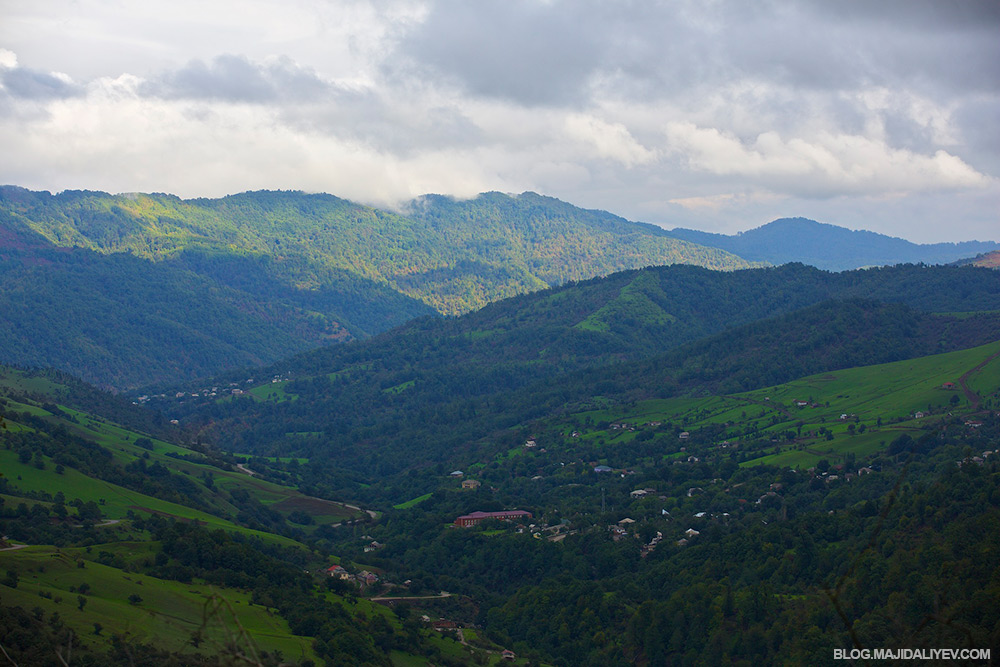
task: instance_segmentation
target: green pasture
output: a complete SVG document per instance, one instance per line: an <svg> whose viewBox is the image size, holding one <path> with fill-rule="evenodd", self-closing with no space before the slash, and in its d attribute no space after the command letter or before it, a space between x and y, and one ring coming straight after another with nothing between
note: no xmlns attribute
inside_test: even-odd
<svg viewBox="0 0 1000 667"><path fill-rule="evenodd" d="M63 492L68 502L76 498L86 502L92 501L98 503L103 514L109 519L121 519L126 517L129 510L140 513L157 514L200 523L209 527L239 532L259 537L266 541L289 545L299 544L285 537L241 527L229 521L202 511L142 494L103 480L91 478L68 466L61 475L55 472L55 464L47 457L42 457L46 466L43 471L30 464L20 463L16 452L0 449L0 467L13 488L26 492Z"/></svg>
<svg viewBox="0 0 1000 667"><path fill-rule="evenodd" d="M407 501L393 506L395 510L396 509L402 510L409 509L424 501L428 499L432 496L432 493L428 493Z"/></svg>
<svg viewBox="0 0 1000 667"><path fill-rule="evenodd" d="M415 380L410 380L394 386L382 390L383 393L390 394L398 394L411 388L415 385Z"/></svg>
<svg viewBox="0 0 1000 667"><path fill-rule="evenodd" d="M174 472L188 475L199 482L202 474L211 473L217 487L229 491L238 488L244 489L261 502L285 513L300 509L313 516L317 523L333 523L356 516L357 512L334 502L307 498L296 490L250 476L237 470L228 471L209 465L175 458L166 454L201 456L191 450L127 429L84 412L61 406L62 410L77 421L65 419L33 406L25 406L34 409L41 416L58 421L75 434L104 446L124 465L143 457L149 465L157 461ZM24 490L46 489L45 484L53 484L70 499L78 497L83 501L104 499L106 504L102 509L110 518L121 518L128 509L143 509L222 526L217 523L222 520L228 529L236 525L195 509L180 512L181 506L127 491L107 482L94 481L74 470L68 469L54 480L29 464L19 464L18 473L26 486L21 486ZM220 511L235 514L236 508L219 496L215 496L215 503ZM151 451L135 444L136 440L144 437L153 442ZM88 491L97 488L106 489L99 497L86 497ZM135 502L136 495L147 500ZM46 468L54 468L49 461ZM301 464L309 459L298 459Z"/></svg>
<svg viewBox="0 0 1000 667"><path fill-rule="evenodd" d="M247 395L258 401L264 401L283 402L291 400L297 400L299 396L287 392L286 388L289 381L285 381L271 382L253 387L244 393L245 397Z"/></svg>
<svg viewBox="0 0 1000 667"><path fill-rule="evenodd" d="M982 369L980 369L969 376L967 383L969 389L979 394L983 399L997 394L1000 389L1000 356L988 362Z"/></svg>
<svg viewBox="0 0 1000 667"><path fill-rule="evenodd" d="M756 430L753 438L782 438L765 449L781 449L742 465L772 464L800 468L813 467L821 458L840 463L850 452L860 459L883 450L902 433L918 431L929 421L947 412L959 413L970 405L958 385L958 379L1000 350L1000 341L971 349L868 367L861 367L810 376L784 384L735 395L698 398L684 397L641 401L627 411L604 408L580 412L551 426L560 430L581 430L580 440L590 443L601 437L613 446L626 445L640 433L644 424L655 421L668 422L692 431L708 425L733 424L724 437L741 440L747 430ZM1000 387L1000 356L969 376L968 386L985 398L995 395ZM595 430L592 425L611 422L635 425L638 431ZM818 433L822 428L831 432L833 440L817 435L808 438L807 433ZM930 406L932 414L921 421L913 417L917 411L926 412ZM803 434L790 442L782 437L789 430ZM810 403L805 408L794 405L799 400ZM954 388L943 387L948 382L956 384Z"/></svg>
<svg viewBox="0 0 1000 667"><path fill-rule="evenodd" d="M287 463L292 461L296 461L301 465L307 465L311 459L302 457L283 457L261 456L242 453L234 453L233 456L238 458L242 458L245 465L252 459L257 458L263 459L269 462L276 462ZM321 433L310 433L310 435L317 435ZM306 433L298 433L295 435L303 435Z"/></svg>
<svg viewBox="0 0 1000 667"><path fill-rule="evenodd" d="M33 416L47 417L53 414L32 403L20 402L8 397L7 404L4 408L4 413L19 412L26 412Z"/></svg>
<svg viewBox="0 0 1000 667"><path fill-rule="evenodd" d="M58 612L60 619L75 632L78 641L96 647L107 646L112 635L117 634L142 642L149 642L165 650L182 653L220 654L231 640L246 649L276 651L291 659L315 659L309 639L292 635L285 621L261 606L251 604L248 594L234 590L196 584L184 584L131 573L90 560L81 559L83 550L38 546L0 554L4 569L18 571L18 588L0 587L0 594L5 605L19 605L26 609L40 608L46 617ZM82 611L79 606L77 588L84 583L89 585ZM203 634L204 642L196 650L190 643L193 634L199 631ZM92 555L106 548L104 544L92 547ZM102 626L100 635L95 635L95 622ZM128 601L134 595L142 599L136 603ZM116 550L122 550L123 545L113 545Z"/></svg>
<svg viewBox="0 0 1000 667"><path fill-rule="evenodd" d="M65 396L67 388L42 375L34 376L30 373L9 368L0 370L0 390L40 394L55 397Z"/></svg>
<svg viewBox="0 0 1000 667"><path fill-rule="evenodd" d="M811 422L817 417L836 419L841 414L855 414L863 420L906 418L918 410L925 411L929 405L937 409L948 409L953 395L959 395L957 409L969 406L961 391L942 388L945 382L957 383L960 377L1000 349L1000 344L992 343L985 346L938 355L868 367L860 367L816 375L777 386L740 395L760 400L766 397L785 405L796 418ZM995 360L975 376L984 378L981 382L984 387L993 382L1000 384L1000 367ZM797 399L810 400L823 404L822 408L795 408L791 402Z"/></svg>

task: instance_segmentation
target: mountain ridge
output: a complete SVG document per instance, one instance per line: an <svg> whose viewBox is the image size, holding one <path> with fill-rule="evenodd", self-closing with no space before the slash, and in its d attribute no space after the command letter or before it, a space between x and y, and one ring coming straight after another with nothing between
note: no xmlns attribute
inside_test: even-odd
<svg viewBox="0 0 1000 667"><path fill-rule="evenodd" d="M967 241L955 243L917 244L901 238L889 236L866 230L854 230L805 218L779 218L759 227L732 235L725 235L680 228L673 229L669 233L676 238L729 251L751 261L760 261L776 264L799 261L823 269L837 271L905 263L945 264L981 253L1000 248L1000 243L989 241Z"/></svg>

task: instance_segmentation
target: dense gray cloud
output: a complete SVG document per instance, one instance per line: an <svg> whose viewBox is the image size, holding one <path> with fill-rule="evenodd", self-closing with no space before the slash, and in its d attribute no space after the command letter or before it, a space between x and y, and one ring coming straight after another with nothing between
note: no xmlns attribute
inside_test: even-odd
<svg viewBox="0 0 1000 667"><path fill-rule="evenodd" d="M997 2L791 3L664 3L580 1L543 3L524 0L467 3L460 0L433 2L426 20L401 41L398 51L421 69L451 77L473 93L508 98L527 104L572 104L587 95L595 78L619 77L631 83L634 90L657 96L673 96L695 85L715 85L741 77L754 77L807 88L838 89L861 85L883 85L903 77L978 90L996 87L1000 48Z"/></svg>
<svg viewBox="0 0 1000 667"><path fill-rule="evenodd" d="M276 101L280 99L295 101L306 99L314 99L328 91L328 85L310 68L300 66L286 57L264 64L254 63L244 56L229 54L217 56L209 64L199 60L191 61L179 70L165 73L150 81L143 83L139 89L142 94L174 99L194 99L260 103Z"/></svg>
<svg viewBox="0 0 1000 667"><path fill-rule="evenodd" d="M13 97L40 101L56 99L63 99L80 95L84 92L82 87L72 82L68 78L23 67L14 67L10 68L0 68L0 84L7 93Z"/></svg>
<svg viewBox="0 0 1000 667"><path fill-rule="evenodd" d="M734 232L784 215L801 215L922 240L944 240L954 235L998 238L1000 201L1000 2L927 0L763 2L680 0L669 2L581 0L344 0L334 3L221 0L210 5L188 0L121 5L107 0L52 0L47 7L7 3L0 21L0 139L11 158L0 166L0 181L53 190L75 187L170 191L186 196L211 196L258 187L321 190L373 204L393 205L428 191L467 197L483 190L533 190L649 222Z"/></svg>

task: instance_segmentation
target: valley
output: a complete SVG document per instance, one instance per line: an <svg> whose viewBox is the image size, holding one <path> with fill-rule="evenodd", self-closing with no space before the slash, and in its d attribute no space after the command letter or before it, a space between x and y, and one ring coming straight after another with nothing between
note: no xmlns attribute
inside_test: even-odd
<svg viewBox="0 0 1000 667"><path fill-rule="evenodd" d="M94 365L84 378L134 388L115 395L61 370L36 368L23 347L21 366L0 366L0 644L16 664L128 664L604 665L824 663L837 647L983 647L994 641L999 582L1000 453L1000 273L982 267L899 265L831 273L800 264L718 271L691 265L648 266L592 277L549 274L533 287L458 315L441 316L441 301L393 291L421 306L379 332L319 309L309 291L295 292L266 234L257 259L225 257L220 247L195 255L189 239L248 233L221 225L207 210L263 204L253 197L196 204L126 197L161 215L169 205L194 217L153 244L149 229L102 247L75 222L53 226L67 248L18 232L26 243L1 250L38 331L67 339L64 352ZM433 228L464 216L475 222L528 203L552 214L561 202L490 195L471 202L427 201L418 219ZM98 277L110 261L129 281L136 317L121 324L126 347L98 347L98 318L116 321L117 303ZM142 326L140 300L183 335L156 358ZM82 312L62 329L39 321L71 306L36 289L48 283L74 295ZM587 224L605 233L661 235L590 212ZM293 313L314 313L313 350L280 334L306 331ZM321 199L311 203L376 217L344 202ZM405 280L365 277L395 291ZM246 357L248 339L259 341L261 354ZM202 310L187 309L188 293L202 299ZM473 295L460 277L448 288ZM158 258L153 249L180 238Z"/></svg>

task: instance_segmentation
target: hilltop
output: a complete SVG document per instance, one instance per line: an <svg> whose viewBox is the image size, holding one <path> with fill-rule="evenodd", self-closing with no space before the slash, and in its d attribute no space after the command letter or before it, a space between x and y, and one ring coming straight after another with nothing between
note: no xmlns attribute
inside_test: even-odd
<svg viewBox="0 0 1000 667"><path fill-rule="evenodd" d="M975 257L961 260L954 262L955 265L962 266L968 265L994 269L1000 268L1000 249L994 251L980 254Z"/></svg>

